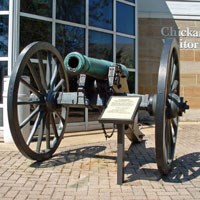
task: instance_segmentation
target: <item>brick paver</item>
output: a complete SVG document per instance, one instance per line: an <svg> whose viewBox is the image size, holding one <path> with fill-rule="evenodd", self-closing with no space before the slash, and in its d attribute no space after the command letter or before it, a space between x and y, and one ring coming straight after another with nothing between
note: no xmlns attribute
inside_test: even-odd
<svg viewBox="0 0 200 200"><path fill-rule="evenodd" d="M157 169L155 161L155 149L153 128L144 127L145 137L145 141L141 143L130 146L130 142L126 139L125 171L125 182L122 186L116 185L116 140L112 139L107 141L92 143L81 145L63 146L59 147L54 157L46 162L39 163L29 160L24 157L17 151L0 149L0 199L11 200L33 200L37 199L74 200L129 200L136 199L147 200L196 199L200 199L200 153L199 149L200 139L200 124L189 124L185 123L180 125L175 157L174 167L171 174L166 177L161 177Z"/></svg>

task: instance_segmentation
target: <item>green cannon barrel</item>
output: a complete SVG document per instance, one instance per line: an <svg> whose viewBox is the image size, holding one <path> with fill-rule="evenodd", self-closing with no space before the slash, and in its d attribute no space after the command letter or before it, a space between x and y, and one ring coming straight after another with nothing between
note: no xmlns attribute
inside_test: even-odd
<svg viewBox="0 0 200 200"><path fill-rule="evenodd" d="M115 63L108 61L100 59L91 58L81 54L77 52L73 52L71 53L70 53L65 57L64 62L65 69L68 74L73 75L85 74L92 77L96 79L104 80L108 78L108 73L109 67L117 65ZM125 65L119 64L120 65L124 76L128 77L128 70Z"/></svg>

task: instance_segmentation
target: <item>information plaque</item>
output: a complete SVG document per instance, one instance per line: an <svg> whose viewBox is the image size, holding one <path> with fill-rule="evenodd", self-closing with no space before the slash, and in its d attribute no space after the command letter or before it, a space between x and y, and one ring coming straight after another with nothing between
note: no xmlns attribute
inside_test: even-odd
<svg viewBox="0 0 200 200"><path fill-rule="evenodd" d="M134 121L134 118L138 110L138 108L141 102L141 97L139 96L112 96L109 100L106 108L102 114L99 119L100 122L106 123L114 123L118 124L131 123Z"/></svg>

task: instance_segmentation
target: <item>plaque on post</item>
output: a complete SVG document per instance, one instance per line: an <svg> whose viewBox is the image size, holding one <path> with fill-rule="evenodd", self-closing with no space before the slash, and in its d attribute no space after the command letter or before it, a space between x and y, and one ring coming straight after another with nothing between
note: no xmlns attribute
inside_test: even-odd
<svg viewBox="0 0 200 200"><path fill-rule="evenodd" d="M99 119L100 122L105 123L126 124L128 124L133 123L135 116L138 110L139 106L141 102L141 96L112 96L109 100L106 108L102 114Z"/></svg>

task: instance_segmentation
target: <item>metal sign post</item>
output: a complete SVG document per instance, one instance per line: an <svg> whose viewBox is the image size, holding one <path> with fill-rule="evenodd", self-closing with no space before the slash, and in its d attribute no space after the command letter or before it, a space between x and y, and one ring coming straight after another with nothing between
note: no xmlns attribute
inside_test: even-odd
<svg viewBox="0 0 200 200"><path fill-rule="evenodd" d="M141 96L112 96L108 102L108 104L106 108L102 114L99 120L102 123L113 123L117 125L117 131L118 129L117 136L117 184L122 185L124 181L124 143L125 124L133 124L135 116L138 110L139 106L141 102Z"/></svg>

